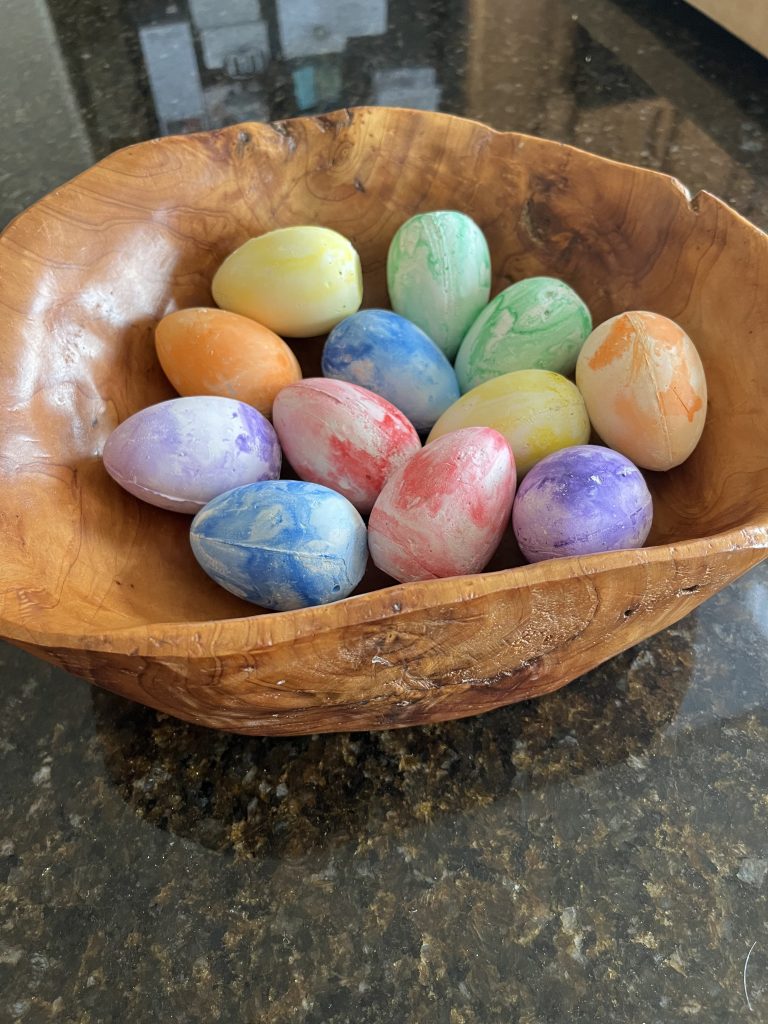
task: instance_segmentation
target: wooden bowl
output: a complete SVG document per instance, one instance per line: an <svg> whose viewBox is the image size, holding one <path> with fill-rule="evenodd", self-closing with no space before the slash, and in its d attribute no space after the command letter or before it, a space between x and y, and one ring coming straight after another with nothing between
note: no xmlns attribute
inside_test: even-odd
<svg viewBox="0 0 768 1024"><path fill-rule="evenodd" d="M768 529L768 238L709 193L693 197L673 178L599 158L572 148L439 114L377 108L163 139L121 150L28 209L0 237L0 517L4 553L0 570L0 633L16 644L108 689L189 721L252 734L291 734L404 726L466 716L553 690L675 620L765 557ZM418 211L450 207L468 212L485 230L492 251L495 291L522 277L544 273L566 279L588 301L596 323L625 309L648 308L678 320L698 345L708 376L711 406L703 439L691 459L667 475L648 474L657 509L649 548L520 566L506 543L486 574L402 586L371 573L359 594L337 604L279 614L262 613L215 586L199 569L188 547L189 518L142 504L117 487L104 472L99 456L109 432L130 413L173 394L154 357L153 325L172 308L210 303L209 281L222 259L245 239L276 227L308 222L328 225L347 235L359 249L365 273L365 305L386 305L385 265L388 243L400 223ZM296 342L306 372L317 372L319 342Z"/></svg>

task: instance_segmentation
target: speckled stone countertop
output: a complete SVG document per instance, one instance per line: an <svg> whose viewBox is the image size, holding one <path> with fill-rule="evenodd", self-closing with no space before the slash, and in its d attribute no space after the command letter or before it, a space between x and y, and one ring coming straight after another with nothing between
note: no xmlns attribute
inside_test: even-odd
<svg viewBox="0 0 768 1024"><path fill-rule="evenodd" d="M0 1022L312 1022L316 1024L508 1024L768 1021L768 571L761 567L677 625L546 699L449 725L387 733L272 740L226 736L187 726L99 691L10 647L0 646ZM709 188L764 228L768 223L768 63L681 2L655 0L374 0L185 0L3 0L0 39L0 221L115 147L156 134L361 103L438 107L675 173L692 189Z"/></svg>

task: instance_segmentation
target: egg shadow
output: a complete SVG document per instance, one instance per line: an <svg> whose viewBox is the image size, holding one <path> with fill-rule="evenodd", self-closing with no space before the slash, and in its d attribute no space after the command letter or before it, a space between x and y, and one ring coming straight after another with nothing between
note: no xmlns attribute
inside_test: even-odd
<svg viewBox="0 0 768 1024"><path fill-rule="evenodd" d="M521 802L534 791L602 771L647 751L674 719L691 682L695 614L664 635L643 642L552 695L471 718L424 727L379 732L326 734L291 738L251 737L222 733L186 724L95 688L93 692L94 717L108 779L132 811L146 823L223 854L249 858L299 858L345 842L363 843L381 833L405 835L426 827L452 829L451 823L481 807L489 814L507 815L509 802Z"/></svg>

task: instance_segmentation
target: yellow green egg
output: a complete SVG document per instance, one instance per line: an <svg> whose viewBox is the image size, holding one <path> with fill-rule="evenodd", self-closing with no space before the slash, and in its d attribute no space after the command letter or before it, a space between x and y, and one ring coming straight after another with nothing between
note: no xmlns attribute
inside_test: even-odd
<svg viewBox="0 0 768 1024"><path fill-rule="evenodd" d="M362 274L359 256L351 242L338 232L322 227L309 225L278 229L249 240L232 253L220 266L212 281L213 297L219 307L252 318L279 335L291 337L310 337L326 332L346 317L357 311L362 303Z"/></svg>
<svg viewBox="0 0 768 1024"><path fill-rule="evenodd" d="M584 402L576 386L564 376L550 371L534 369L516 371L490 379L464 394L439 417L428 438L429 442L450 432L472 426L492 427L504 435L513 449L518 473L522 475L546 455L563 448L587 443L590 435L590 423Z"/></svg>

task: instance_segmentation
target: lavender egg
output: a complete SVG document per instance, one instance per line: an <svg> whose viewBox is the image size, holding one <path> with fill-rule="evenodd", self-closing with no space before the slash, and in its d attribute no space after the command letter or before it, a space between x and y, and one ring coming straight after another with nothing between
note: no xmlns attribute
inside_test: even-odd
<svg viewBox="0 0 768 1024"><path fill-rule="evenodd" d="M160 508L194 514L216 496L241 485L278 478L281 465L281 452L276 433L267 419L253 407L239 401L221 397L195 396L174 399L145 408L126 419L111 433L104 447L103 459L106 470L114 480L133 495Z"/></svg>
<svg viewBox="0 0 768 1024"><path fill-rule="evenodd" d="M530 563L552 558L583 555L642 546L650 531L653 513L652 498L641 472L627 458L608 448L592 445L579 445L560 450L542 459L527 475L520 486L513 508L513 528L522 553Z"/></svg>

